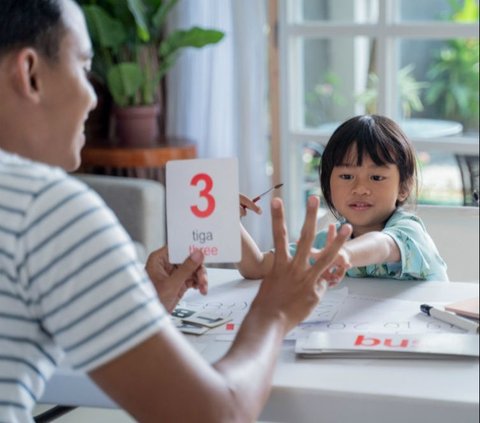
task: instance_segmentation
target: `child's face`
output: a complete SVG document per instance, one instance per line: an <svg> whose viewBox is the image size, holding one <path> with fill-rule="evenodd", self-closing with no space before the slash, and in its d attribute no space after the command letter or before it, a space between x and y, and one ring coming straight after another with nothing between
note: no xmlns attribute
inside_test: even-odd
<svg viewBox="0 0 480 423"><path fill-rule="evenodd" d="M397 200L403 201L408 196L408 192L401 192L400 187L400 178L397 166L393 164L381 166L376 165L368 155L364 155L361 167L356 165L356 154L350 154L344 165L334 167L330 179L332 201L335 208L353 227L353 235L358 236L368 232L382 230L386 221L395 210Z"/></svg>

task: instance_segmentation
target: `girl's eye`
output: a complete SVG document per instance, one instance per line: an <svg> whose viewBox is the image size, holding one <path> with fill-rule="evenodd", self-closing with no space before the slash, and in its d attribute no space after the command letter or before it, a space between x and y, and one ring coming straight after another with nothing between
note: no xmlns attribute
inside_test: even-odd
<svg viewBox="0 0 480 423"><path fill-rule="evenodd" d="M346 174L341 174L339 175L340 179L346 180L350 180L354 177L352 175Z"/></svg>
<svg viewBox="0 0 480 423"><path fill-rule="evenodd" d="M373 175L371 178L372 180L377 181L382 181L386 179L384 176L378 175Z"/></svg>

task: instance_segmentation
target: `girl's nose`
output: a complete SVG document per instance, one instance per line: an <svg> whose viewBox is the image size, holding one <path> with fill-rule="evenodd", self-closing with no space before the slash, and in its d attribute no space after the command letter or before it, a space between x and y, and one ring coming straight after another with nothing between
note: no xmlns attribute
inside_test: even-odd
<svg viewBox="0 0 480 423"><path fill-rule="evenodd" d="M370 190L368 186L364 183L360 181L357 181L352 190L353 193L359 195L368 195L370 194Z"/></svg>

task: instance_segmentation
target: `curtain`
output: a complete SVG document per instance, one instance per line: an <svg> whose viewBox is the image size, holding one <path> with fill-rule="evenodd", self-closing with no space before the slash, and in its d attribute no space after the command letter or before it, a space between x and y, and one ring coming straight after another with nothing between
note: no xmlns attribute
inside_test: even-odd
<svg viewBox="0 0 480 423"><path fill-rule="evenodd" d="M268 134L267 81L267 61L266 6L264 1L254 0L183 0L177 4L169 23L170 29L197 26L218 29L225 33L224 39L218 44L200 49L187 49L182 51L176 64L169 73L167 79L167 135L189 138L197 143L200 158L238 157L240 191L252 198L270 187L271 181L267 173L267 164L269 152ZM262 198L259 204L265 212L260 216L250 213L241 221L262 249L272 248L271 224L268 198Z"/></svg>

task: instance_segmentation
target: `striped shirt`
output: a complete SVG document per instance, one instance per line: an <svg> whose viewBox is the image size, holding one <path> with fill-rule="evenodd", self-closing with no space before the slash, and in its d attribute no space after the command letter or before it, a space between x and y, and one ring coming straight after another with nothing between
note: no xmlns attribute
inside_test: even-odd
<svg viewBox="0 0 480 423"><path fill-rule="evenodd" d="M0 150L0 422L32 422L31 409L43 391L46 382L64 356L71 367L83 371L90 371L125 352L157 332L169 320L143 267L137 260L132 242L113 214L93 191L61 170L29 161Z"/></svg>

